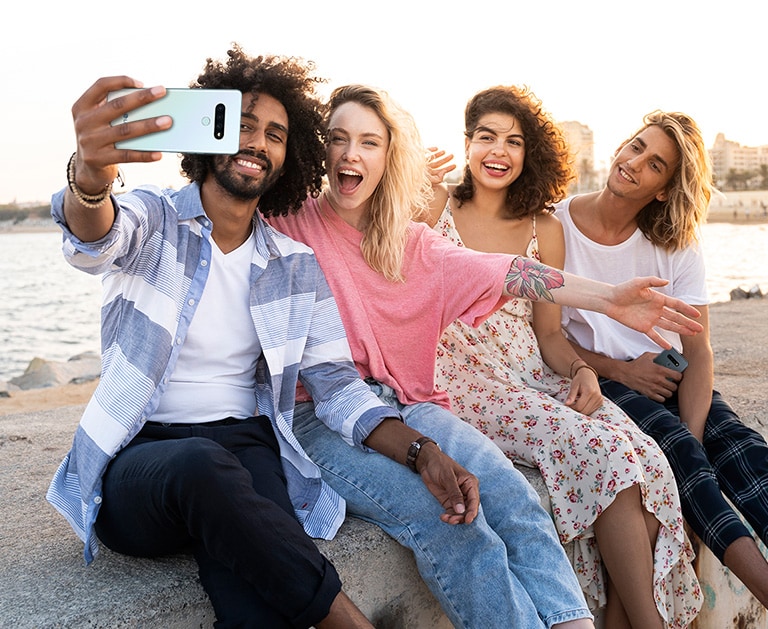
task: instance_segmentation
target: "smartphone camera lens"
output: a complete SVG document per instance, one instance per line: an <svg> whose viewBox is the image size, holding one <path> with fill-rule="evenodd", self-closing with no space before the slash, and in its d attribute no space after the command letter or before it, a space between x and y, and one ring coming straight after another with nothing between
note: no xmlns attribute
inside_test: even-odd
<svg viewBox="0 0 768 629"><path fill-rule="evenodd" d="M214 138L221 140L224 136L225 120L226 106L222 103L218 103L215 108L214 129Z"/></svg>

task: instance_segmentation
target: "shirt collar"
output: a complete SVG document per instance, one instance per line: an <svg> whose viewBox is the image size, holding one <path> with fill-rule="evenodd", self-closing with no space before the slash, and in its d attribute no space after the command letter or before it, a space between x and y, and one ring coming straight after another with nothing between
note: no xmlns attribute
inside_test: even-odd
<svg viewBox="0 0 768 629"><path fill-rule="evenodd" d="M200 196L200 187L198 183L193 182L178 191L175 201L180 220L194 220L203 218L210 220L205 213ZM256 240L256 251L265 259L272 259L281 257L281 253L274 240L272 233L267 229L265 221L257 209L253 219L254 229L254 236Z"/></svg>
<svg viewBox="0 0 768 629"><path fill-rule="evenodd" d="M197 219L206 216L201 202L199 184L192 182L178 191L176 195L175 202L176 207L180 220L188 220Z"/></svg>
<svg viewBox="0 0 768 629"><path fill-rule="evenodd" d="M274 240L273 234L267 227L267 225L258 209L254 216L254 236L256 240L256 249L265 259L275 259L283 256Z"/></svg>

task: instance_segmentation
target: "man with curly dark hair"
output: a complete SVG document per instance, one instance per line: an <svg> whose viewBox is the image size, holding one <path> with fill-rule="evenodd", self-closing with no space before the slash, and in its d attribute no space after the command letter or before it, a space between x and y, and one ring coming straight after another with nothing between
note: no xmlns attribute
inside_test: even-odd
<svg viewBox="0 0 768 629"><path fill-rule="evenodd" d="M259 198L259 210L263 216L285 215L300 207L306 198L307 189L316 197L320 189L323 174L324 146L318 140L318 130L321 126L318 104L314 97L314 87L324 81L303 70L298 61L287 58L250 58L235 44L230 51L226 62L208 59L204 71L189 87L215 89L235 89L244 93L255 92L268 94L282 103L290 122L290 133L287 137L285 160L279 186L271 186ZM184 154L181 163L182 171L189 180L202 184L208 174L215 171L215 163L228 157L200 154ZM308 70L313 69L310 62Z"/></svg>
<svg viewBox="0 0 768 629"><path fill-rule="evenodd" d="M183 155L182 168L192 183L177 191L144 186L116 198L110 191L120 163L160 160L160 153L115 148L115 142L171 127L172 119L166 115L112 127L110 121L165 94L164 87L142 89L108 100L109 91L143 86L125 75L98 79L72 107L78 149L68 167L68 186L52 197L52 214L64 232L64 255L75 268L103 276L102 376L74 437L73 446L56 473L47 496L83 540L85 560L91 562L100 542L120 554L149 557L190 550L197 559L201 581L213 604L219 627L372 627L344 593L334 566L320 553L310 537L332 538L344 519L344 501L322 481L319 470L300 447L291 429L298 378L317 401L324 421L358 447L379 422L398 414L377 399L355 370L335 301L311 250L267 226L261 215L292 213L321 186L324 150L320 130L322 108L316 97L312 65L290 57L249 57L235 45L224 62L209 60L194 87L238 89L242 94L238 153L231 155Z"/></svg>

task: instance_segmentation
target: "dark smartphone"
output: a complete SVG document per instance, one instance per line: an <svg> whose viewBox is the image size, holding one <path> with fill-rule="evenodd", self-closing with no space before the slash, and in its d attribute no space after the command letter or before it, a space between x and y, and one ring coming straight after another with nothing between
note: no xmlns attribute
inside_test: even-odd
<svg viewBox="0 0 768 629"><path fill-rule="evenodd" d="M688 364L687 360L675 349L671 348L672 349L661 351L654 359L655 363L682 373L687 368Z"/></svg>

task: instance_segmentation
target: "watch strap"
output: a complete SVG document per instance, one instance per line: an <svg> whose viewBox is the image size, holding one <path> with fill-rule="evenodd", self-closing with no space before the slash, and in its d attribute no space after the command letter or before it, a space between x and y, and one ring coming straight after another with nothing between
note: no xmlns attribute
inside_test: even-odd
<svg viewBox="0 0 768 629"><path fill-rule="evenodd" d="M433 443L439 448L439 446L436 441L429 437L424 436L417 439L410 444L406 457L405 463L414 473L418 473L416 462L423 446L428 443Z"/></svg>

